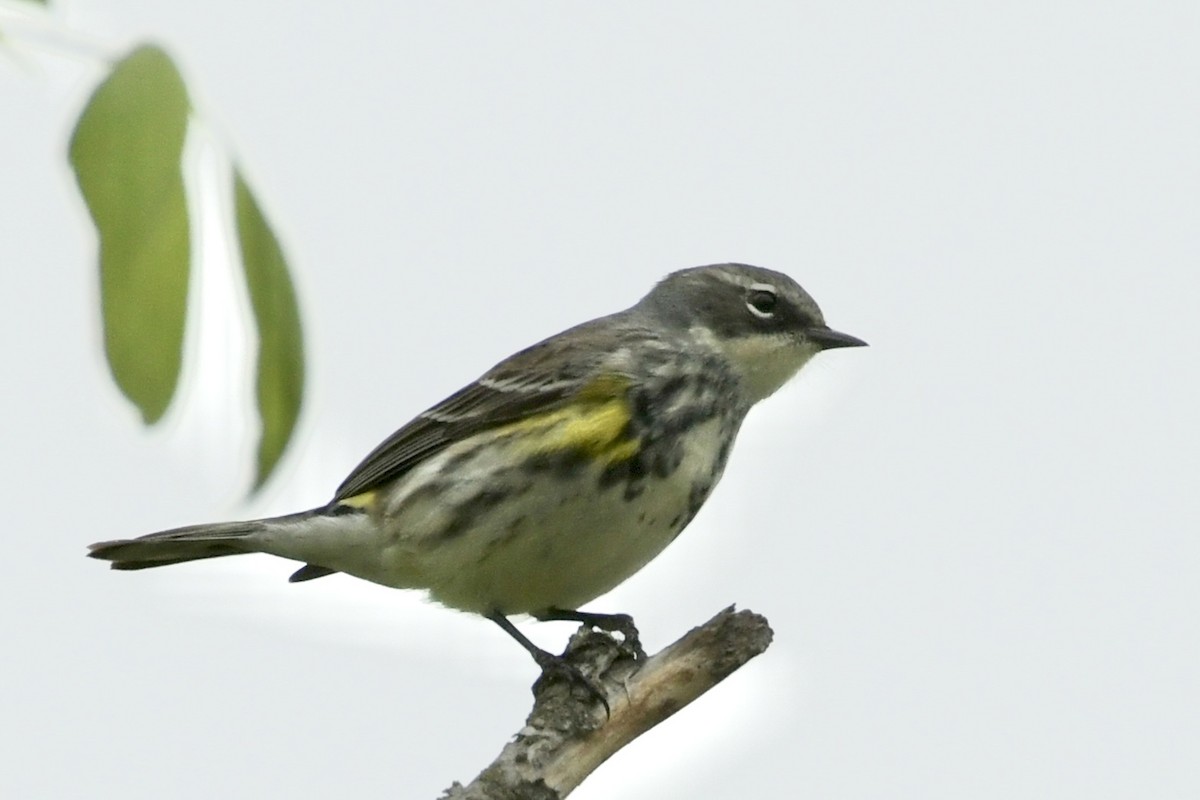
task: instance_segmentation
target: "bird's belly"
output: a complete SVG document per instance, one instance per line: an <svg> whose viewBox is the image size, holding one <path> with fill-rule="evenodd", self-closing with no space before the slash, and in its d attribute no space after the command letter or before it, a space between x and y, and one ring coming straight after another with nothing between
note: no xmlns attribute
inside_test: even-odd
<svg viewBox="0 0 1200 800"><path fill-rule="evenodd" d="M574 609L615 587L662 551L690 521L719 478L731 434L717 419L699 425L678 442L680 456L669 470L618 478L603 464L581 463L568 470L514 470L512 460L495 448L484 448L475 463L459 463L460 480L435 492L414 491L386 524L395 537L381 564L391 579L380 582L428 589L432 598L448 606L479 612L532 613L553 608Z"/></svg>

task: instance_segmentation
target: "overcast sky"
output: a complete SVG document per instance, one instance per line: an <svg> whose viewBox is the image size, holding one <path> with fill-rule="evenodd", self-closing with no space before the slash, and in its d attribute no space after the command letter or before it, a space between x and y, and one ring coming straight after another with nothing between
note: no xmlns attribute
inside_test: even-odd
<svg viewBox="0 0 1200 800"><path fill-rule="evenodd" d="M536 667L493 624L342 576L289 586L291 564L255 556L121 575L83 557L86 543L195 522L290 511L324 503L347 472L384 436L509 353L571 324L631 304L670 269L736 259L789 272L817 298L832 325L870 341L870 349L828 352L749 417L722 484L688 532L634 579L588 608L633 613L653 650L735 601L769 617L777 638L767 653L600 769L575 797L1186 798L1200 796L1200 438L1197 352L1200 336L1200 7L1195 2L413 3L329 4L64 0L55 4L79 43L64 52L1 16L12 49L0 55L0 318L4 573L0 620L0 796L18 798L429 798L487 764L523 719ZM152 37L180 62L203 120L192 142L204 186L217 185L222 147L236 153L290 254L304 315L311 374L301 436L265 495L247 504L253 435L249 394L222 399L245 381L244 329L228 296L227 248L202 238L204 329L190 331L188 397L150 434L108 380L100 353L94 240L64 160L70 125L102 70L88 52L117 52ZM537 623L523 628L546 648L561 649L571 626Z"/></svg>

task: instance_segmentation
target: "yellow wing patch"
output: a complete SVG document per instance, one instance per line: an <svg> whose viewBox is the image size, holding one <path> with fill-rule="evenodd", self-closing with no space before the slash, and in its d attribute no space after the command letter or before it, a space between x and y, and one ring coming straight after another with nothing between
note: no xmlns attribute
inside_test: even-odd
<svg viewBox="0 0 1200 800"><path fill-rule="evenodd" d="M377 491L372 490L346 498L340 501L339 505L350 506L348 507L370 510L374 504L377 498Z"/></svg>
<svg viewBox="0 0 1200 800"><path fill-rule="evenodd" d="M501 435L518 437L519 444L531 454L546 454L558 452L580 452L609 466L631 458L640 451L640 440L626 437L632 413L627 396L630 380L620 375L603 375L584 386L567 406L513 423L498 430Z"/></svg>

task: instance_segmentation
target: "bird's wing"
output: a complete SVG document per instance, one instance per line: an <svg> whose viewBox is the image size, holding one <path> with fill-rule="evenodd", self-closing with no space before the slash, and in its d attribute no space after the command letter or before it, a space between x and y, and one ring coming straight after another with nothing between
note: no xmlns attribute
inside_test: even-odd
<svg viewBox="0 0 1200 800"><path fill-rule="evenodd" d="M380 444L355 468L338 489L333 502L339 503L371 491L401 476L422 461L449 446L482 431L516 421L560 406L584 388L595 385L594 378L608 370L606 363L616 341L608 330L592 322L541 342L499 363L476 381L419 415Z"/></svg>

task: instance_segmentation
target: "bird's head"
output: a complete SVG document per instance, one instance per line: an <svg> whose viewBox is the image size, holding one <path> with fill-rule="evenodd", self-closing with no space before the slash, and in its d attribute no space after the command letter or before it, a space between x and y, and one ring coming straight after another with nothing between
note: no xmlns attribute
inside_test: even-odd
<svg viewBox="0 0 1200 800"><path fill-rule="evenodd" d="M818 352L832 348L866 346L865 341L829 328L818 305L809 294L792 279L779 272L743 264L730 263L684 269L665 276L635 308L653 315L658 322L684 332L719 351L740 376L746 397L752 404L770 395L800 370Z"/></svg>

